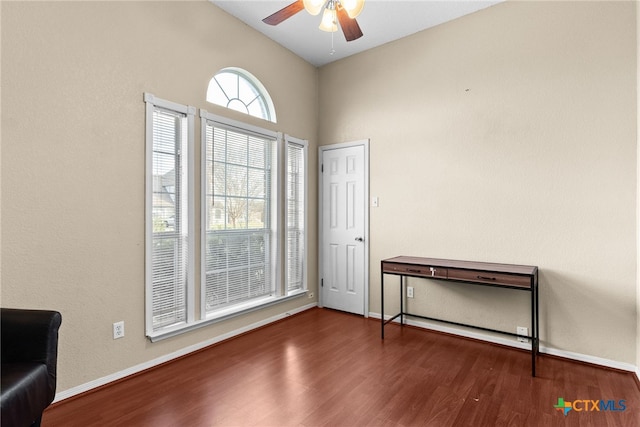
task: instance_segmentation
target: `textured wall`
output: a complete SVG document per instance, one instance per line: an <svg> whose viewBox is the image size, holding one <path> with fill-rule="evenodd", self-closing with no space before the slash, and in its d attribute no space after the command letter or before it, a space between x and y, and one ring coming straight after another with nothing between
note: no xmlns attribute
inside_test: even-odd
<svg viewBox="0 0 640 427"><path fill-rule="evenodd" d="M537 265L540 269L542 346L636 365L636 122L636 16L633 2L506 2L320 69L320 110L322 114L319 144L371 138L371 196L379 196L380 207L371 209L371 311L380 313L379 260L396 255L409 255ZM528 295L487 289L416 283L416 297L410 301L415 311L512 330L529 324ZM396 301L390 288L386 301Z"/></svg>
<svg viewBox="0 0 640 427"><path fill-rule="evenodd" d="M154 344L144 337L144 180L145 113L144 92L310 140L310 223L315 224L317 101L317 69L205 1L178 2L2 2L2 306L60 309L63 321L60 337L59 392L112 374L312 302L304 297ZM261 80L273 98L280 123L272 124L213 106L205 101L208 82L218 69L230 66L245 68ZM310 227L309 278L312 292L316 290L315 227ZM112 322L125 320L126 337L112 340ZM196 162L199 166L199 118L196 122Z"/></svg>
<svg viewBox="0 0 640 427"><path fill-rule="evenodd" d="M636 338L636 374L640 380L640 261L636 253L636 259L638 271L636 279L637 283L636 296L636 317L637 321ZM635 1L636 11L636 53L637 79L636 83L637 105L637 113L640 113L640 5ZM636 241L640 243L640 187L637 190L637 218ZM636 134L637 142L637 150L640 150L640 119L637 117L637 130ZM638 166L637 177L637 184L640 184L640 157L636 153Z"/></svg>

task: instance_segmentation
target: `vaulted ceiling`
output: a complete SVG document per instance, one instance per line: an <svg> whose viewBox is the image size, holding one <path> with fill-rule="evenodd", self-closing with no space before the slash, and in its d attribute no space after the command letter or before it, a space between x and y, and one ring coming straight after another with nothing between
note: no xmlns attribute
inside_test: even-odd
<svg viewBox="0 0 640 427"><path fill-rule="evenodd" d="M276 26L264 24L262 19L290 4L296 0L274 1L270 0L254 1L232 0L209 0L214 4L293 52L315 66L321 66L395 40L494 5L504 0L479 0L463 1L451 0L445 1L423 0L406 1L402 0L367 0L363 12L356 18L364 36L348 43L341 32L329 33L318 30L321 16L313 16L303 10Z"/></svg>

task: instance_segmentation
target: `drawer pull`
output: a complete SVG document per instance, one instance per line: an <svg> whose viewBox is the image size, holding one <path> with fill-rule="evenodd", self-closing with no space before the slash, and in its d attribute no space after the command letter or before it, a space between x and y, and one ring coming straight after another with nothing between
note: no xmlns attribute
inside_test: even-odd
<svg viewBox="0 0 640 427"><path fill-rule="evenodd" d="M494 277L490 277L482 276L478 275L477 278L481 280L487 280L494 281L497 279Z"/></svg>
<svg viewBox="0 0 640 427"><path fill-rule="evenodd" d="M414 273L421 273L422 271L418 269L408 269L405 271L409 272Z"/></svg>

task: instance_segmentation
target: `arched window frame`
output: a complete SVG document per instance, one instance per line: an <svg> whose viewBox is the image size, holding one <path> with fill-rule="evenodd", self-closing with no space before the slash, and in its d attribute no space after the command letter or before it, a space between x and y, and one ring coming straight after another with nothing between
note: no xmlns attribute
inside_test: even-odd
<svg viewBox="0 0 640 427"><path fill-rule="evenodd" d="M207 90L206 101L218 105L275 123L277 122L275 108L272 100L266 88L256 77L246 70L236 67L227 67L218 71L210 81ZM260 108L252 107L257 102Z"/></svg>

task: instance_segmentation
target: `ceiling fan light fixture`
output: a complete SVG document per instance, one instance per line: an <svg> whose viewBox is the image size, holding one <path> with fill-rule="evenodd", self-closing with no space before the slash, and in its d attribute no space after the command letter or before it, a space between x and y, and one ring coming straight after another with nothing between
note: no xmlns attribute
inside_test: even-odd
<svg viewBox="0 0 640 427"><path fill-rule="evenodd" d="M304 7L306 11L310 14L314 16L319 14L326 0L303 0Z"/></svg>
<svg viewBox="0 0 640 427"><path fill-rule="evenodd" d="M270 15L262 20L265 24L272 25L277 25L288 19L302 10L308 10L310 14L319 14L318 5L320 5L320 10L324 9L322 21L319 27L320 30L333 33L338 31L338 26L341 29L346 41L350 42L360 38L363 34L355 18L351 18L349 15L357 15L362 9L365 0L295 0L294 2ZM343 4L345 4L350 8L348 12Z"/></svg>
<svg viewBox="0 0 640 427"><path fill-rule="evenodd" d="M336 12L335 8L331 8L328 6L324 11L321 22L319 26L319 29L326 32L336 32L338 29L337 25ZM330 5L332 4L330 1Z"/></svg>
<svg viewBox="0 0 640 427"><path fill-rule="evenodd" d="M352 19L356 18L362 11L364 6L365 0L340 0L342 5L347 12L348 16Z"/></svg>

